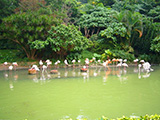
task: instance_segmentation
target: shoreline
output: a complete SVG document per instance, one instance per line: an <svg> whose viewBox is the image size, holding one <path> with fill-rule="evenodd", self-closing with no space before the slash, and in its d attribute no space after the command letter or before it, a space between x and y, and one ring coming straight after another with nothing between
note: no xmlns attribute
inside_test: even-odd
<svg viewBox="0 0 160 120"><path fill-rule="evenodd" d="M53 65L49 67L53 69L63 68L71 68L76 69L77 68L81 68L85 65L82 65L78 66L80 65L75 65L75 67L72 66L74 65L71 65L67 67L64 66L66 65L59 65L59 67L58 68L54 68L56 67ZM22 70L29 69L31 65L25 66L18 65L20 66L16 67L16 70ZM4 66L2 63L0 66L0 71L9 70L9 68L8 70L9 64L8 66ZM102 65L90 65L89 68L103 67L105 66ZM129 67L133 67L136 65L134 64L128 64ZM115 65L109 65L107 66L112 68L113 67L118 67ZM150 66L159 66L159 64L153 64ZM138 68L138 65L137 66Z"/></svg>

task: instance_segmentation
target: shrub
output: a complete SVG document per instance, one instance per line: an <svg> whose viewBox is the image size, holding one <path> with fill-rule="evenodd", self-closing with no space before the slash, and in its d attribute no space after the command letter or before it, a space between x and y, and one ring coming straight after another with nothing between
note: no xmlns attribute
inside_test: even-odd
<svg viewBox="0 0 160 120"><path fill-rule="evenodd" d="M116 58L127 59L129 61L133 61L135 58L134 54L129 53L124 51L125 50L111 50L109 49L104 51L106 52L102 54L102 59L109 59L107 58L111 59Z"/></svg>

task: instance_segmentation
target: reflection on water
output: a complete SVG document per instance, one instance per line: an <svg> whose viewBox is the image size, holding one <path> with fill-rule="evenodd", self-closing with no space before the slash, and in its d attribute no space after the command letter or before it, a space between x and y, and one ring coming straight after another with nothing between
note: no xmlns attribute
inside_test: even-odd
<svg viewBox="0 0 160 120"><path fill-rule="evenodd" d="M2 77L0 79L1 84L0 89L1 94L0 105L0 114L5 116L9 115L13 117L20 113L21 113L22 117L18 119L40 119L38 120L47 119L51 119L55 118L62 119L70 119L68 118L80 119L87 118L91 120L95 119L104 115L105 116L113 118L114 117L120 117L124 115L132 116L136 116L143 115L148 113L153 114L158 113L160 108L159 102L160 96L159 90L160 92L159 83L160 85L159 76L155 77L156 69L152 72L148 72L131 67L126 69L114 67L110 67L109 69L105 69L102 67L97 67L95 68L89 68L87 72L82 72L77 68L67 68L63 69L59 68L57 74L51 74L49 70L41 72L41 71L34 75L29 75L27 70L7 71L1 71L0 74Z"/></svg>
<svg viewBox="0 0 160 120"><path fill-rule="evenodd" d="M151 73L151 71L146 71L142 68L140 68L134 67L134 68L133 72L138 74L138 78L141 79L142 78L146 78L150 77Z"/></svg>
<svg viewBox="0 0 160 120"><path fill-rule="evenodd" d="M29 79L35 81L33 82L38 83L45 84L47 80L48 83L50 81L48 80L64 78L77 77L82 77L84 80L84 82L89 81L90 77L102 77L102 81L105 86L109 76L116 76L120 82L121 84L125 84L127 82L128 78L127 69L125 69L114 67L108 69L101 67L97 67L95 68L91 68L86 71L88 72L82 72L78 69L71 68L59 69L57 73L53 74L51 74L50 75L49 70L46 69L37 73L34 75L29 75L28 76L27 71L24 70L25 74L23 77L29 78ZM16 82L19 78L19 71L6 71L6 69L3 73L5 79L10 81L9 84L10 89L13 90L14 86L14 82ZM144 71L143 69L139 69L135 67L133 68L133 72L132 74L136 73L138 75L138 79L145 78L147 78L151 76L151 73L149 72ZM129 71L130 73L132 72L130 71Z"/></svg>

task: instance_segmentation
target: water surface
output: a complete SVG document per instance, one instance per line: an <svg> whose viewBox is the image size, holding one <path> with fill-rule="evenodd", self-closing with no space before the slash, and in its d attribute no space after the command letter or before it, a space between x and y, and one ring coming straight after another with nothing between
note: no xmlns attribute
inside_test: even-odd
<svg viewBox="0 0 160 120"><path fill-rule="evenodd" d="M59 73L58 74L40 73L33 75L28 75L27 70L7 71L0 71L0 119L15 120L56 120L68 118L78 119L83 118L88 118L89 120L93 120L101 117L102 116L106 116L109 118L115 118L124 116L139 116L147 114L160 114L160 102L159 104L160 96L160 67L158 66L153 67L154 71L149 73L143 72L139 72L136 68L132 67L125 69L127 70L112 67L110 70L106 70L102 67L103 68L89 68L89 71L86 73L80 72L79 68L58 69Z"/></svg>

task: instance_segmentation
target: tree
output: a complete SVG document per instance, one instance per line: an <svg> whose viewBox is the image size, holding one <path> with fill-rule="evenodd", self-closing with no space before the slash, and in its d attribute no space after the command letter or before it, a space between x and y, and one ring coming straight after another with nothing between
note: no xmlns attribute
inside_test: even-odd
<svg viewBox="0 0 160 120"><path fill-rule="evenodd" d="M59 24L57 23L61 21L54 18L53 17L53 16L47 14L43 14L39 12L41 11L33 11L32 13L28 12L25 12L14 14L8 17L3 19L3 23L1 25L1 30L3 38L10 40L19 45L20 47L25 53L28 58L35 59L36 56L38 51L36 49L32 49L30 45L31 45L32 42L36 40L40 40L45 41L47 38L48 34L47 30L48 31L53 24Z"/></svg>
<svg viewBox="0 0 160 120"><path fill-rule="evenodd" d="M18 0L0 0L0 23L1 23L3 18L8 16L14 13L14 9L18 6Z"/></svg>
<svg viewBox="0 0 160 120"><path fill-rule="evenodd" d="M39 10L40 8L46 4L45 1L46 0L19 0L20 2L19 1L19 5L15 10L16 12L23 11L23 12L32 11L32 12L35 11Z"/></svg>
<svg viewBox="0 0 160 120"><path fill-rule="evenodd" d="M105 36L105 41L104 39L103 44L105 43L106 44L110 44L110 49L115 48L113 49L117 49L125 47L125 42L128 36L127 35L127 31L126 27L121 23L114 22L110 23L108 27L104 30L103 29L100 33L100 36L104 38ZM107 49L109 48L104 48Z"/></svg>
<svg viewBox="0 0 160 120"><path fill-rule="evenodd" d="M62 19L65 24L73 24L75 23L75 19L74 18L77 14L78 13L77 2L76 0L46 0L46 5L48 5L51 9L54 14L55 17L60 17L58 18Z"/></svg>
<svg viewBox="0 0 160 120"><path fill-rule="evenodd" d="M137 31L139 33L139 37L142 37L143 31L143 19L142 15L138 12L132 12L128 10L124 10L126 11L122 11L116 14L118 15L115 15L116 19L120 22L122 22L127 29L127 33L129 37L128 41L128 45L131 46L132 46L133 42L134 39L131 38L133 38L132 34L133 35L132 33L135 31Z"/></svg>
<svg viewBox="0 0 160 120"><path fill-rule="evenodd" d="M155 37L151 43L151 50L159 53L160 51L160 36L156 36L158 37Z"/></svg>
<svg viewBox="0 0 160 120"><path fill-rule="evenodd" d="M82 15L77 23L77 25L79 25L82 31L83 28L84 30L85 36L88 38L92 36L93 34L97 34L101 31L99 30L103 30L108 26L108 22L109 24L110 22L116 20L111 16L113 15L115 11L113 11L110 9L108 9L104 7L96 7L93 9L89 10L87 14Z"/></svg>
<svg viewBox="0 0 160 120"><path fill-rule="evenodd" d="M155 7L148 12L148 16L152 18L154 22L160 22L160 6L157 6Z"/></svg>
<svg viewBox="0 0 160 120"><path fill-rule="evenodd" d="M50 47L52 51L59 55L61 59L62 59L67 56L68 53L73 51L77 51L80 52L88 47L88 39L81 35L83 34L73 25L66 25L62 24L57 26L52 26L50 30L48 31L49 35L46 41L45 42L43 41L37 40L33 42L32 43L33 48L40 49L47 48L45 47Z"/></svg>
<svg viewBox="0 0 160 120"><path fill-rule="evenodd" d="M134 31L132 34L134 41L132 45L133 49L134 47L135 55L138 56L140 54L148 54L152 52L150 50L151 42L158 34L160 26L160 24L156 23L155 23L146 17L144 17L143 22L143 33L142 37L139 37L138 32Z"/></svg>

